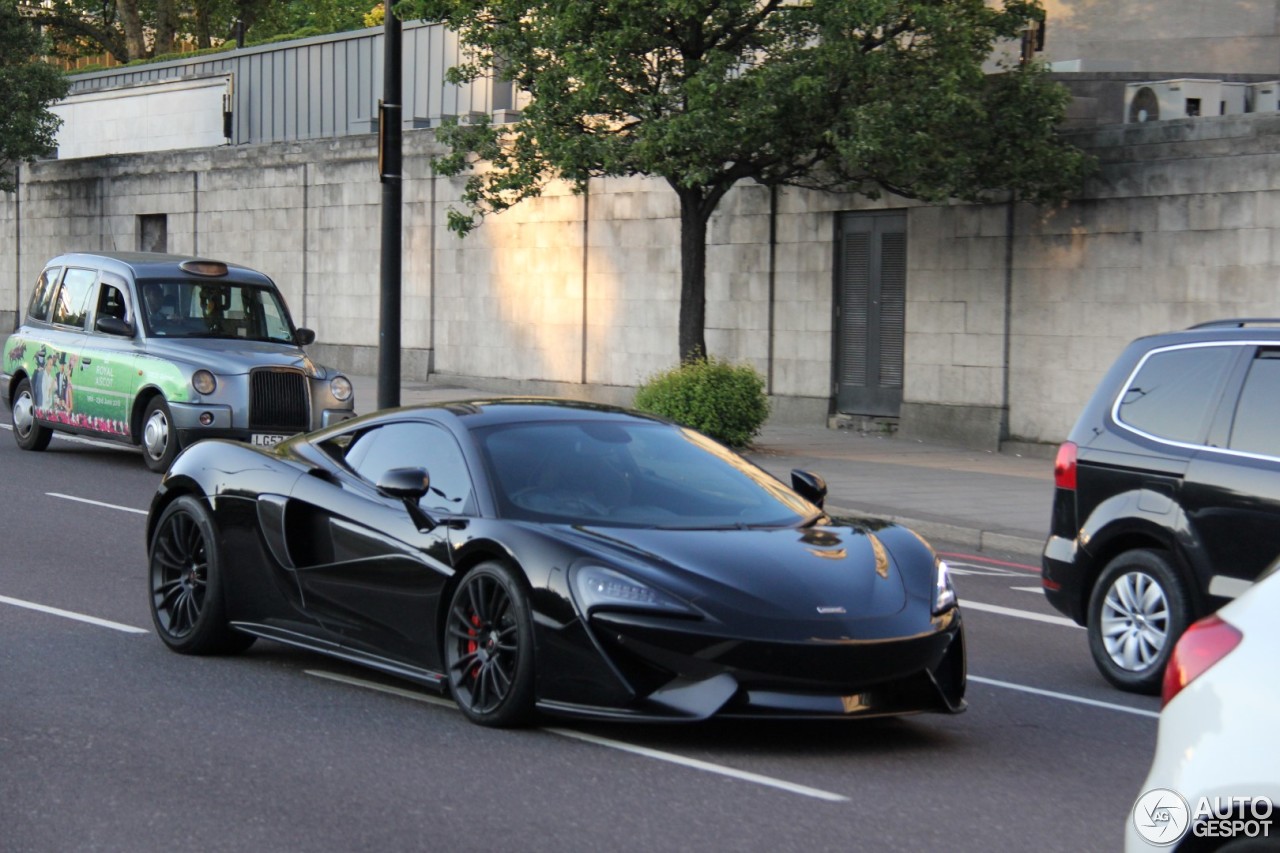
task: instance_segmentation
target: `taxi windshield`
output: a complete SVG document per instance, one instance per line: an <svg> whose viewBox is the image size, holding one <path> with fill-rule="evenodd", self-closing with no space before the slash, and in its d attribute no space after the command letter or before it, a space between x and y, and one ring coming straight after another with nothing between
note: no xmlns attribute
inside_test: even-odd
<svg viewBox="0 0 1280 853"><path fill-rule="evenodd" d="M277 293L269 287L223 281L195 282L186 281L176 282L151 280L138 283L142 296L143 313L149 334L161 337L204 338L230 338L291 343L295 341L293 329L286 310Z"/></svg>

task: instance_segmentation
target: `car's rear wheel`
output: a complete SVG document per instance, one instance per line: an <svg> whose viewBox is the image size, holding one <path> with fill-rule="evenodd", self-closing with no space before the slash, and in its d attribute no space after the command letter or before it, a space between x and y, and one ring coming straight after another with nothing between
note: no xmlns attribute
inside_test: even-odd
<svg viewBox="0 0 1280 853"><path fill-rule="evenodd" d="M1121 554L1110 561L1099 577L1091 594L1087 625L1091 652L1101 673L1116 686L1127 691L1154 694L1159 693L1165 667L1176 642L1191 621L1191 605L1185 582L1164 551L1136 549Z"/></svg>
<svg viewBox="0 0 1280 853"><path fill-rule="evenodd" d="M12 409L13 431L18 446L25 450L42 451L47 448L52 437L52 430L39 424L35 419L35 409L33 393L29 379L24 378L19 383L13 396Z"/></svg>
<svg viewBox="0 0 1280 853"><path fill-rule="evenodd" d="M193 496L184 495L165 508L156 526L149 548L151 605L153 622L162 641L173 650L185 654L234 653L248 648L254 641L254 637L236 632L228 626L224 598L221 552L213 520L204 505Z"/></svg>
<svg viewBox="0 0 1280 853"><path fill-rule="evenodd" d="M157 395L149 403L144 413L141 443L145 462L152 471L165 473L179 450L176 431L173 427L171 412L162 396Z"/></svg>
<svg viewBox="0 0 1280 853"><path fill-rule="evenodd" d="M452 695L462 712L472 721L485 726L517 726L528 722L533 715L534 657L532 626L524 585L513 569L501 563L488 562L477 566L464 576L452 596L445 627L445 658Z"/></svg>

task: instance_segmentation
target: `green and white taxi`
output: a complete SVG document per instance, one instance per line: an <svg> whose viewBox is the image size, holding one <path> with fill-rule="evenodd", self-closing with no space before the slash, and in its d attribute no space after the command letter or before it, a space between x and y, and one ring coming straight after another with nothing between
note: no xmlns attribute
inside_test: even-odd
<svg viewBox="0 0 1280 853"><path fill-rule="evenodd" d="M62 255L48 262L35 286L23 324L6 340L0 390L13 413L13 433L20 448L45 450L54 431L84 434L140 446L150 469L163 472L181 448L202 438L221 437L270 446L293 434L326 426L355 416L352 383L342 374L313 363L301 348L315 341L314 331L295 327L278 289L267 275L231 263L144 252Z"/></svg>

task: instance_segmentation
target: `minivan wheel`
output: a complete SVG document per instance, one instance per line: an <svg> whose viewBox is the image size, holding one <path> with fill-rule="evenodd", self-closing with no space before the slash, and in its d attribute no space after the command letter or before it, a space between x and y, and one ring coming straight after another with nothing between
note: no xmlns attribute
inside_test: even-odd
<svg viewBox="0 0 1280 853"><path fill-rule="evenodd" d="M1159 694L1164 670L1176 642L1191 621L1191 606L1186 584L1166 553L1147 549L1135 549L1121 554L1110 561L1094 585L1089 604L1087 625L1090 649L1096 664L1103 676L1120 689L1138 693Z"/></svg>

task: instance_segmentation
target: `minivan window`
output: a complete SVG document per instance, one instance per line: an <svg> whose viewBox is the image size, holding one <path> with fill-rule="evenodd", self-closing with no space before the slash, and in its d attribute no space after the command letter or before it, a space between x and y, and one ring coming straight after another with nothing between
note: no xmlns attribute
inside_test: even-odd
<svg viewBox="0 0 1280 853"><path fill-rule="evenodd" d="M98 275L95 270L69 268L64 275L62 284L55 299L52 320L57 324L83 328L86 319L88 298Z"/></svg>
<svg viewBox="0 0 1280 853"><path fill-rule="evenodd" d="M45 321L49 319L51 303L62 267L52 267L43 271L34 289L28 311L28 319Z"/></svg>
<svg viewBox="0 0 1280 853"><path fill-rule="evenodd" d="M1253 360L1238 403L1229 443L1230 449L1273 456L1280 456L1280 432L1276 429L1280 420L1280 352L1268 351Z"/></svg>
<svg viewBox="0 0 1280 853"><path fill-rule="evenodd" d="M1117 408L1117 421L1155 437L1186 443L1199 443L1203 441L1213 409L1218 399L1228 370L1239 349L1229 346L1189 347L1154 352L1142 364L1121 396Z"/></svg>

